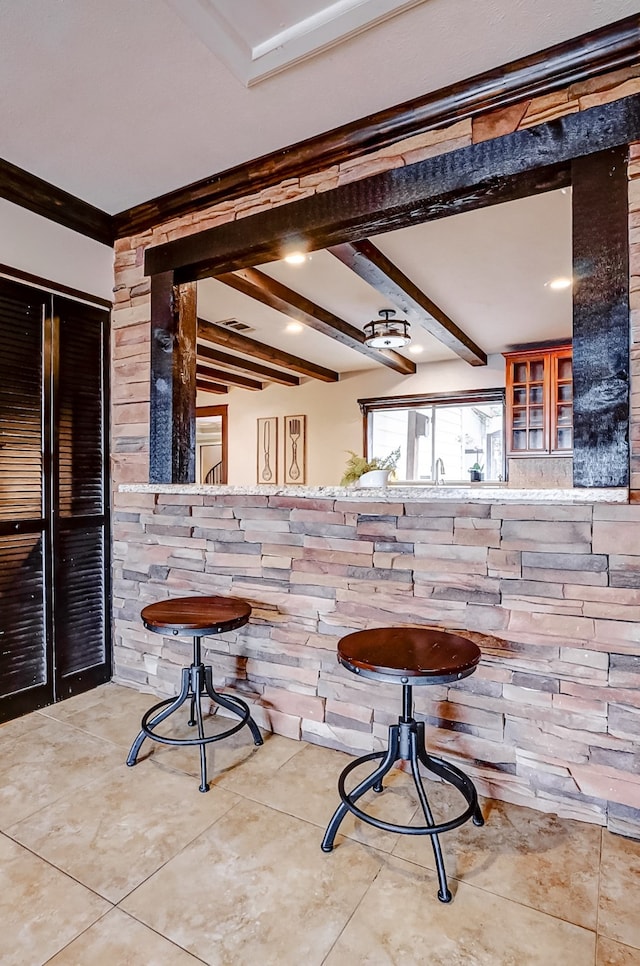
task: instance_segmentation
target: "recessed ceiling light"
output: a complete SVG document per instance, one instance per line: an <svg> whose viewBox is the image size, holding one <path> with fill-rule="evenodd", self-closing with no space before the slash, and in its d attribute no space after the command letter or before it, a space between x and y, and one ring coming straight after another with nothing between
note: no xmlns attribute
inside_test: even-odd
<svg viewBox="0 0 640 966"><path fill-rule="evenodd" d="M416 344L411 344L408 350L411 354L421 354L424 350L422 345Z"/></svg>
<svg viewBox="0 0 640 966"><path fill-rule="evenodd" d="M303 331L304 327L301 323L297 322L291 322L287 324L285 331L291 333L299 333Z"/></svg>
<svg viewBox="0 0 640 966"><path fill-rule="evenodd" d="M284 256L284 260L289 264L294 265L299 265L303 263L307 260L307 256L304 252L295 251L297 252L292 252Z"/></svg>
<svg viewBox="0 0 640 966"><path fill-rule="evenodd" d="M553 290L562 290L571 287L572 282L570 278L566 277L558 277L546 283L547 287Z"/></svg>

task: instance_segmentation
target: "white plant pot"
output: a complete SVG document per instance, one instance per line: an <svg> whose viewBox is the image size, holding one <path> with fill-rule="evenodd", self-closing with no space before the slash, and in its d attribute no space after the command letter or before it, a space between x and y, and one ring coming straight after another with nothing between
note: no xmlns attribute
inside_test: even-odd
<svg viewBox="0 0 640 966"><path fill-rule="evenodd" d="M386 488L390 471L391 470L373 470L362 474L358 481L358 486L364 488Z"/></svg>

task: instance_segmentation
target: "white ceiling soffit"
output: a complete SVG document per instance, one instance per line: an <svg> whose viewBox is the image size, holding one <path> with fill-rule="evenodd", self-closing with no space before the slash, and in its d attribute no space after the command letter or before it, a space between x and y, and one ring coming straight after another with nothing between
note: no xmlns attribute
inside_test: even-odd
<svg viewBox="0 0 640 966"><path fill-rule="evenodd" d="M426 0L336 0L332 4L322 0L239 0L209 0L164 0L189 28L193 30L207 47L224 62L238 80L249 87L348 39Z"/></svg>

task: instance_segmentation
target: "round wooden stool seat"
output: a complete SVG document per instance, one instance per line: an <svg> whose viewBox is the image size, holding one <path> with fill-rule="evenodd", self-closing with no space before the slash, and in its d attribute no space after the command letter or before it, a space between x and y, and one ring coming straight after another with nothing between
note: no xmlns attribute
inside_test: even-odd
<svg viewBox="0 0 640 966"><path fill-rule="evenodd" d="M374 678L389 683L423 685L446 683L461 679L473 673L481 657L480 648L470 640L453 633L431 628L411 628L386 627L355 632L342 638L338 645L338 660L349 670L364 677Z"/></svg>
<svg viewBox="0 0 640 966"><path fill-rule="evenodd" d="M247 624L251 613L251 606L245 600L215 596L193 596L165 600L153 603L143 608L141 618L145 627L153 633L191 636L193 640L193 656L191 665L182 669L181 689L177 697L166 699L154 705L143 715L139 732L131 747L126 764L134 767L140 749L145 739L149 738L166 745L199 745L201 770L200 792L208 792L206 745L232 735L246 725L251 730L255 745L262 745L263 739L246 702L234 695L222 694L215 689L213 682L213 668L203 664L201 656L201 638L234 630ZM215 734L205 735L201 699L206 693L213 702L240 718L236 724ZM189 726L197 728L197 735L192 738L177 738L159 734L155 729L186 702L190 702Z"/></svg>
<svg viewBox="0 0 640 966"><path fill-rule="evenodd" d="M175 636L182 634L201 637L229 631L242 626L250 619L251 607L247 602L241 599L216 596L175 598L150 604L141 610L141 618L146 628L154 632L164 634L170 633Z"/></svg>
<svg viewBox="0 0 640 966"><path fill-rule="evenodd" d="M439 835L458 827L469 820L479 826L484 824L474 783L462 770L439 757L427 752L425 740L425 722L414 718L412 693L414 685L446 684L463 679L474 672L481 658L481 651L474 642L462 635L432 628L400 627L385 627L351 633L338 642L337 659L345 668L361 677L402 686L402 711L397 724L390 725L387 750L369 753L350 762L338 778L338 793L341 800L326 830L321 846L324 852L332 851L336 834L343 819L350 812L358 819L385 831L411 835L428 835L432 843L439 883L438 899L448 903L452 897L447 882ZM408 762L424 818L424 825L404 825L385 821L363 810L357 803L368 792L383 793L383 780L397 762ZM442 822L435 822L420 772L420 766L457 789L467 808ZM351 773L367 762L379 762L376 768L354 788L348 791L345 783Z"/></svg>

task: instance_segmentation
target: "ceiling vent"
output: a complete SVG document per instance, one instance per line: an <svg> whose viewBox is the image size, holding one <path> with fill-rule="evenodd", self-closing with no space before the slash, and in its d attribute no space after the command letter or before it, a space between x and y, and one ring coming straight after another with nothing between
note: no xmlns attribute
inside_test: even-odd
<svg viewBox="0 0 640 966"><path fill-rule="evenodd" d="M254 327L238 319L228 319L217 322L216 324L222 327L236 331L246 333L255 331Z"/></svg>

